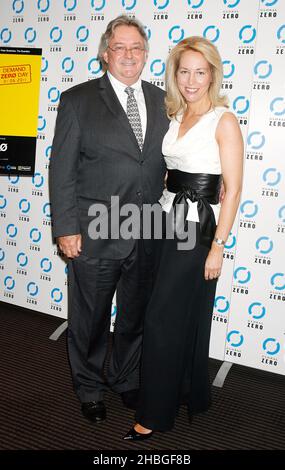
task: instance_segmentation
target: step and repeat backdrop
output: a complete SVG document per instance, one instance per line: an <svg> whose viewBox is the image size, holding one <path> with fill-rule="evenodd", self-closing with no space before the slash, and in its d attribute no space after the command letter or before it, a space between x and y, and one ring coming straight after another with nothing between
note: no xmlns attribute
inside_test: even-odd
<svg viewBox="0 0 285 470"><path fill-rule="evenodd" d="M150 41L150 54L142 77L164 89L165 60L172 47L187 36L200 35L209 39L217 46L223 59L224 71L223 91L229 96L232 110L239 120L245 143L244 167L245 171L243 192L239 212L225 249L223 274L219 281L213 315L210 357L284 374L285 370L285 142L285 0L0 0L0 47L42 48L41 83L35 172L34 177L0 176L0 300L63 318L67 318L66 264L59 256L51 236L51 210L48 191L48 174L51 146L59 98L62 91L80 82L100 77L102 71L97 52L100 37L111 19L122 13L139 18L145 26ZM115 318L116 308L114 303L111 315Z"/></svg>

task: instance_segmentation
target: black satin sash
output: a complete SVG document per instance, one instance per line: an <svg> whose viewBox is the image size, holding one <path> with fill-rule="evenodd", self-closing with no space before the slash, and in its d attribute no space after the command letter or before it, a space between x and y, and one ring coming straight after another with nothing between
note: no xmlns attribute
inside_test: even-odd
<svg viewBox="0 0 285 470"><path fill-rule="evenodd" d="M189 207L187 202L188 198L192 202L198 202L197 207L200 226L200 243L210 248L214 237L216 228L216 223L214 213L210 204L215 205L219 203L219 196L222 180L222 175L202 173L189 173L177 170L168 170L167 185L167 190L176 194L173 202L174 216L174 227L177 234L183 231L185 227L186 219Z"/></svg>

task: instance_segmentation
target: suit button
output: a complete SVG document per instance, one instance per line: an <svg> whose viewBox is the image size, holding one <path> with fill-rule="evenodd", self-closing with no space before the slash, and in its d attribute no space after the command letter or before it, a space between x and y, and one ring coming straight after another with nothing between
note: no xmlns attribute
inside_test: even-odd
<svg viewBox="0 0 285 470"><path fill-rule="evenodd" d="M141 196L142 195L141 191L138 191L136 192L137 196Z"/></svg>
<svg viewBox="0 0 285 470"><path fill-rule="evenodd" d="M144 160L141 160L140 163L141 167L144 163Z"/></svg>

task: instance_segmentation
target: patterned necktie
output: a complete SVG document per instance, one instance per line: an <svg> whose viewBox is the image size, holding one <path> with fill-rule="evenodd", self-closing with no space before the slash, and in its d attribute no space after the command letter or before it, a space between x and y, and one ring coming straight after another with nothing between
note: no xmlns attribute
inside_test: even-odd
<svg viewBox="0 0 285 470"><path fill-rule="evenodd" d="M125 90L128 96L127 99L127 116L129 120L130 124L135 136L139 146L139 147L142 152L143 144L143 135L141 121L138 106L136 100L134 96L134 89L128 86Z"/></svg>

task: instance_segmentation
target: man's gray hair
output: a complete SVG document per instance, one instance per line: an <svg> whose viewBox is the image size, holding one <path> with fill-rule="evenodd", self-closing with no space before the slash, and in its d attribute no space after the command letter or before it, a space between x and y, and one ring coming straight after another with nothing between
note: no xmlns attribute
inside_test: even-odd
<svg viewBox="0 0 285 470"><path fill-rule="evenodd" d="M115 28L119 26L131 26L136 28L142 37L144 41L145 49L148 53L149 49L148 38L143 25L140 21L134 18L131 18L126 15L120 15L108 23L105 33L102 34L100 42L98 51L98 55L102 63L104 70L108 67L104 60L103 55L108 48L110 39L111 39L114 33Z"/></svg>

